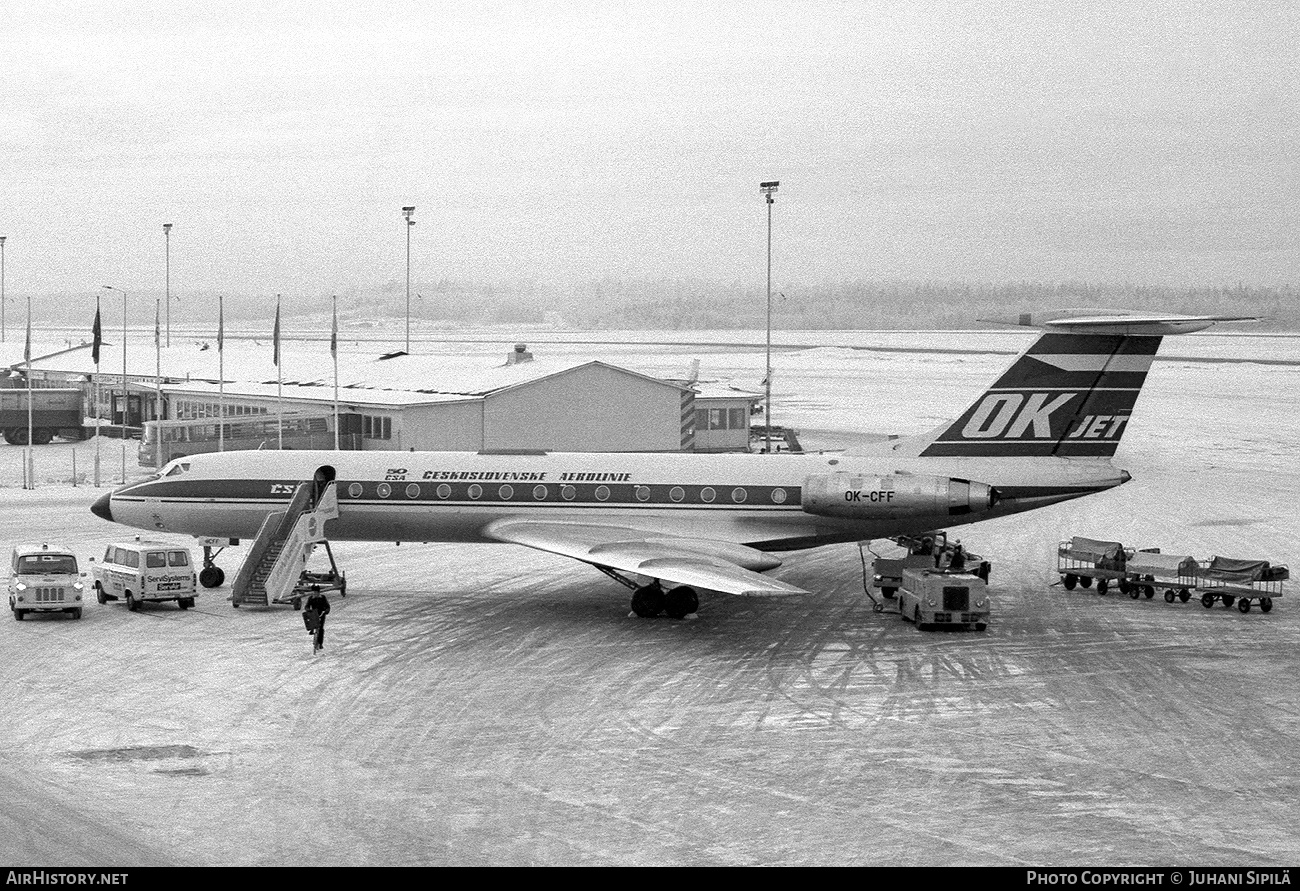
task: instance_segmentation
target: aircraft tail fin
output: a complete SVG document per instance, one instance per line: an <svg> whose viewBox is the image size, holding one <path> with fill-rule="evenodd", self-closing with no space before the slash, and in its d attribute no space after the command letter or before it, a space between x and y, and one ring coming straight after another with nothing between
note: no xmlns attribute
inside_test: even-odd
<svg viewBox="0 0 1300 891"><path fill-rule="evenodd" d="M970 457L1113 457L1164 335L1204 329L1218 321L1245 321L1240 317L1155 315L1110 311L1071 311L1019 315L1012 323L1046 329L972 406L952 423L915 443L921 456Z"/></svg>

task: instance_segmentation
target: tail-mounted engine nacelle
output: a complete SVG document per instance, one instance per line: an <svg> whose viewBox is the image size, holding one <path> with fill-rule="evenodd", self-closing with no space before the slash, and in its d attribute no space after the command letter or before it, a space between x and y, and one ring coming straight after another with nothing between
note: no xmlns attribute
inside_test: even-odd
<svg viewBox="0 0 1300 891"><path fill-rule="evenodd" d="M870 519L912 516L954 516L987 511L998 502L998 493L992 486L963 479L903 473L874 476L841 472L807 477L803 486L802 505L804 511L816 515L854 519Z"/></svg>

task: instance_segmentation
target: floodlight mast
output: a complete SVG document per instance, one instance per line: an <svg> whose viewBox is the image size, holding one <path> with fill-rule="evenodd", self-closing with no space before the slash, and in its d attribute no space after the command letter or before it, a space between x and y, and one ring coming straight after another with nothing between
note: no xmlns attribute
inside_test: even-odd
<svg viewBox="0 0 1300 891"><path fill-rule="evenodd" d="M411 349L410 342L410 229L416 224L412 217L415 206L403 206L402 210L406 223L406 297L405 350L408 355Z"/></svg>
<svg viewBox="0 0 1300 891"><path fill-rule="evenodd" d="M771 351L771 254L772 206L774 202L774 196L779 186L779 181L760 182L760 189L765 198L767 209L767 274L766 349L765 402L765 452L771 455L771 382L772 374Z"/></svg>
<svg viewBox="0 0 1300 891"><path fill-rule="evenodd" d="M166 241L166 255L165 289L166 317L166 346L170 348L170 236L170 232L173 227L173 223L163 223L163 229Z"/></svg>

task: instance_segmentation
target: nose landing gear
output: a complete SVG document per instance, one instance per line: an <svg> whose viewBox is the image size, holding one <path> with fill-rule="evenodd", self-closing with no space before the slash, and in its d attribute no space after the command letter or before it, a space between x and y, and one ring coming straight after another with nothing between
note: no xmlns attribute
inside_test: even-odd
<svg viewBox="0 0 1300 891"><path fill-rule="evenodd" d="M199 583L206 588L213 588L218 587L224 583L225 577L224 571L215 564L215 558L225 547L217 548L215 553L211 545L203 544L203 567L198 576Z"/></svg>

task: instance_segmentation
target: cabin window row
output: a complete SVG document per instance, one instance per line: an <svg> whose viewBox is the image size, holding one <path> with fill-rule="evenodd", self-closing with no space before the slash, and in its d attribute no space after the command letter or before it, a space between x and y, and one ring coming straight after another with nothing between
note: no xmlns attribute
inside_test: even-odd
<svg viewBox="0 0 1300 891"><path fill-rule="evenodd" d="M550 489L544 485L536 485L529 490L523 486L518 494L522 497L526 491L535 501L546 501L550 494ZM749 491L743 487L735 487L726 494L733 503L740 504L749 502ZM496 489L497 500L505 501L514 500L517 493L514 486L505 483ZM698 501L710 505L718 500L718 492L712 487L703 487L698 492ZM772 504L783 504L789 499L785 489L777 487L769 491L768 496ZM561 485L558 490L559 497L567 502L577 499L577 488L571 485ZM650 501L653 496L649 486L636 486L633 491L635 498L642 503ZM668 491L668 498L675 503L686 501L687 493L683 487L675 486ZM477 483L469 486L466 491L467 498L478 501L484 496L485 488ZM596 500L603 502L608 501L613 493L608 486L600 485L595 488L593 495ZM433 492L442 501L451 498L453 491L451 486L445 483L437 486ZM380 498L389 499L394 493L394 487L388 483L379 483L375 492ZM404 493L409 500L419 498L422 493L420 485L412 483L405 486ZM361 483L353 482L348 489L349 498L358 498L363 494L364 488Z"/></svg>

